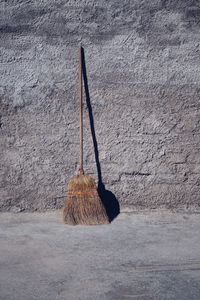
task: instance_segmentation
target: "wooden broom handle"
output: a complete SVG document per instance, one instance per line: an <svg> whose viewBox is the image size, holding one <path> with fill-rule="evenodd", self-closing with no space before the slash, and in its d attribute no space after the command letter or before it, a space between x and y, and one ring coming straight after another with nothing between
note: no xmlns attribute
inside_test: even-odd
<svg viewBox="0 0 200 300"><path fill-rule="evenodd" d="M80 46L79 49L79 85L80 109L80 159L79 174L84 174L83 165L83 85L82 68L82 46Z"/></svg>

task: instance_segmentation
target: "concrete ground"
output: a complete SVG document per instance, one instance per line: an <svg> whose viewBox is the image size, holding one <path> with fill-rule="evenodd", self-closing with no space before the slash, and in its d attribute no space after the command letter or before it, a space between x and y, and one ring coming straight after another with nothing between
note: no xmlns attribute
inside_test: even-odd
<svg viewBox="0 0 200 300"><path fill-rule="evenodd" d="M200 216L196 214L160 212L138 213L139 214L122 213L110 225L96 226L79 226L73 227L62 224L61 212L12 214L6 213L0 214L0 299L5 300L59 300L63 299L70 300L99 300L132 299L147 300L151 299L200 300Z"/></svg>

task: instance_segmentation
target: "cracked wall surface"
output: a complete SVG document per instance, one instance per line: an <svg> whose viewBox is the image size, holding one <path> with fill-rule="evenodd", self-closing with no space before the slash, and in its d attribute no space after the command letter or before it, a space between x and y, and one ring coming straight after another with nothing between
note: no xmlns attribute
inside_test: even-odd
<svg viewBox="0 0 200 300"><path fill-rule="evenodd" d="M0 1L0 101L1 115L0 128L1 142L0 211L42 210L61 207L65 197L66 183L76 170L79 155L78 116L78 64L77 47L81 41L84 47L90 96L102 175L106 189L112 191L121 204L131 206L136 209L147 208L179 208L199 210L200 204L200 110L200 8L199 1L185 0L171 1L167 0L99 1L90 0L66 1L62 0L26 1ZM97 178L94 150L87 108L85 104L84 113L84 134L85 138L84 151L85 172Z"/></svg>

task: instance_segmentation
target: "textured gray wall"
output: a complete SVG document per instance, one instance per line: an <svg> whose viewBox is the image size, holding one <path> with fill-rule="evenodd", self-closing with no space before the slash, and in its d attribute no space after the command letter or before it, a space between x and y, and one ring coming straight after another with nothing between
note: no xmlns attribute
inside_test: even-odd
<svg viewBox="0 0 200 300"><path fill-rule="evenodd" d="M113 192L122 205L131 205L135 208L185 208L198 210L200 206L200 114L199 110L200 82L200 1L184 0L138 0L126 1L112 0L104 1L84 0L4 1L0 1L0 39L1 63L0 82L1 112L1 194L0 209L17 211L53 208L62 206L65 193L65 183L74 173L77 167L78 147L78 123L77 112L78 108L77 79L77 47L81 40L85 49L86 67L103 180L107 189ZM97 177L96 166L88 113L85 106L85 172Z"/></svg>

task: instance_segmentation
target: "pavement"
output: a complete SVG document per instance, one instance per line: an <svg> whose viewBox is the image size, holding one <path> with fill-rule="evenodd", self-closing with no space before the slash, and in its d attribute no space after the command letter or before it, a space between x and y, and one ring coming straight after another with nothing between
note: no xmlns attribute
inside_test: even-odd
<svg viewBox="0 0 200 300"><path fill-rule="evenodd" d="M147 300L151 299L200 300L200 214L176 213L164 211L133 213L121 213L110 225L90 226L69 226L62 223L61 211L52 211L45 213L0 213L0 299L5 300L88 300L113 300L117 299L124 300L132 299Z"/></svg>

